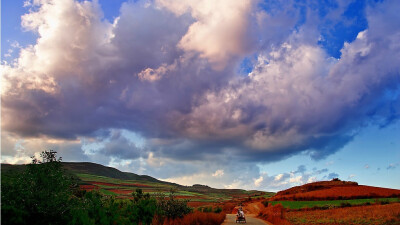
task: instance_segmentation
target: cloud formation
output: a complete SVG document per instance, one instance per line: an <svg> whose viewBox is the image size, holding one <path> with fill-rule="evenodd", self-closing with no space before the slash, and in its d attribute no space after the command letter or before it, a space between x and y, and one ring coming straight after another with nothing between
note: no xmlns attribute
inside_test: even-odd
<svg viewBox="0 0 400 225"><path fill-rule="evenodd" d="M194 174L203 177L228 180L230 168L217 165L226 160L241 160L245 162L272 162L303 152L318 160L336 152L348 143L364 125L375 123L384 126L400 117L400 99L398 90L400 83L400 17L398 13L400 6L395 0L372 4L366 11L368 28L358 33L353 41L344 44L340 58L333 58L320 43L320 24L312 20L320 12L307 5L308 15L302 15L301 8L295 6L265 5L257 1L172 1L166 0L127 2L122 5L119 16L113 21L104 20L101 7L97 1L43 0L31 2L32 10L22 17L22 28L36 33L38 37L35 44L20 48L20 56L10 63L2 62L2 134L7 141L2 143L2 150L11 157L20 154L15 150L17 145L38 149L40 144L49 147L55 142L73 143L64 146L82 160L96 157L97 161L118 163L129 158L137 168L142 168L140 159L144 160L153 174L168 178L162 171L168 167L177 178L188 179ZM272 182L298 182L313 179L311 175L304 178L305 167L300 167L292 174L264 175L257 172L248 179L255 187ZM182 163L182 168L174 169L172 165L177 159L186 162L208 160L216 164L209 171L200 173L193 165ZM242 76L237 71L245 57L251 60L251 73ZM145 139L140 146L121 133L122 129L133 132ZM98 144L91 155L85 151L85 139ZM339 19L341 14L333 10L324 19L331 20ZM238 186L242 181L238 179L226 187ZM245 165L248 171L258 171L254 167ZM342 4L337 10L344 11ZM328 178L338 174L331 173Z"/></svg>

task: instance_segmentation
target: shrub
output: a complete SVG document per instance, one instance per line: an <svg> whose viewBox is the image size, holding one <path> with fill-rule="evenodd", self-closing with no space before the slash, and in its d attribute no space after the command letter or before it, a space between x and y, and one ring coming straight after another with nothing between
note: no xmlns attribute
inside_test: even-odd
<svg viewBox="0 0 400 225"><path fill-rule="evenodd" d="M285 219L285 215L286 211L282 205L283 204L275 204L277 205L267 207L262 210L261 211L259 214L260 217L265 219L274 224L287 225L291 224Z"/></svg>
<svg viewBox="0 0 400 225"><path fill-rule="evenodd" d="M222 208L221 207L217 207L215 208L214 209L214 213L221 213L222 212Z"/></svg>
<svg viewBox="0 0 400 225"><path fill-rule="evenodd" d="M60 162L61 158L57 159L55 150L41 152L42 161L32 157L32 163L28 165L24 171L9 179L8 182L2 184L2 219L4 224L65 224L68 219L71 206L69 199L72 194L72 187L77 187L73 183L72 177L65 174Z"/></svg>
<svg viewBox="0 0 400 225"><path fill-rule="evenodd" d="M352 205L350 203L346 202L341 202L340 207L351 207Z"/></svg>
<svg viewBox="0 0 400 225"><path fill-rule="evenodd" d="M381 200L380 203L382 205L389 204L389 201L387 200Z"/></svg>
<svg viewBox="0 0 400 225"><path fill-rule="evenodd" d="M230 203L227 203L223 204L222 208L224 213L231 213L234 208L235 208L236 204L234 203L228 202Z"/></svg>
<svg viewBox="0 0 400 225"><path fill-rule="evenodd" d="M196 212L188 214L181 218L171 219L169 219L165 220L163 225L178 225L176 224L183 225L217 225L222 224L225 219L226 215L225 213L208 213L200 212L196 211Z"/></svg>
<svg viewBox="0 0 400 225"><path fill-rule="evenodd" d="M164 194L160 193L157 198L157 205L159 216L169 218L167 219L172 219L181 218L185 215L191 212L192 212L192 208L191 208L187 205L188 201L189 200L183 200L175 199L175 190L171 190L168 198L165 198Z"/></svg>

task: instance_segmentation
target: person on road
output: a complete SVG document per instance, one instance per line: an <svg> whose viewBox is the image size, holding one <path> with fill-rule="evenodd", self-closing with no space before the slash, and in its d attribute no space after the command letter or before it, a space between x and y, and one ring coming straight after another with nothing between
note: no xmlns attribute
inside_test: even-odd
<svg viewBox="0 0 400 225"><path fill-rule="evenodd" d="M241 207L238 209L237 216L240 217L244 218L244 213L242 207Z"/></svg>

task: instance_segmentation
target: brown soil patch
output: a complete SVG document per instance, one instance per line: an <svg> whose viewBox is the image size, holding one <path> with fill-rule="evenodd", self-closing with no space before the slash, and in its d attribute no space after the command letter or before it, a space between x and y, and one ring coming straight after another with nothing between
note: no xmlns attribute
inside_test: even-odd
<svg viewBox="0 0 400 225"><path fill-rule="evenodd" d="M120 185L111 183L99 182L92 181L89 183L98 185L111 186L122 186Z"/></svg>
<svg viewBox="0 0 400 225"><path fill-rule="evenodd" d="M94 185L79 185L80 189L90 191L90 190L99 189L99 187Z"/></svg>
<svg viewBox="0 0 400 225"><path fill-rule="evenodd" d="M193 207L198 207L210 205L210 203L208 202L201 202L193 201L189 201L188 204L188 206Z"/></svg>
<svg viewBox="0 0 400 225"><path fill-rule="evenodd" d="M127 190L113 189L108 190L117 194L130 194L134 191L130 190Z"/></svg>
<svg viewBox="0 0 400 225"><path fill-rule="evenodd" d="M153 186L143 184L135 183L121 183L121 186L127 186L142 187L151 187Z"/></svg>

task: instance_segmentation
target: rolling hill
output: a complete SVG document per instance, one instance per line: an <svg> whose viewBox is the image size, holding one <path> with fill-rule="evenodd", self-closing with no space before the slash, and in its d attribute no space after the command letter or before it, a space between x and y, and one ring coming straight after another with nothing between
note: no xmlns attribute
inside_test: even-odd
<svg viewBox="0 0 400 225"><path fill-rule="evenodd" d="M271 201L292 200L312 201L313 200L334 200L351 199L374 198L400 197L400 190L385 188L362 185L357 184L359 183L348 181L342 181L335 179L331 181L323 181L305 184L305 185L293 187L279 192L274 196L270 199Z"/></svg>
<svg viewBox="0 0 400 225"><path fill-rule="evenodd" d="M107 177L117 179L126 180L149 181L147 182L161 183L180 186L176 184L159 180L150 176L144 175L140 175L133 173L127 172L123 172L117 169L111 167L103 166L104 165L88 162L60 162L66 170L75 174L89 174L99 176ZM1 164L1 169L3 173L12 172L23 171L26 165L21 165Z"/></svg>
<svg viewBox="0 0 400 225"><path fill-rule="evenodd" d="M138 188L142 189L144 192L154 194L161 193L168 194L173 190L177 198L191 199L190 205L195 206L217 203L246 198L262 196L269 197L275 194L271 192L265 192L253 190L231 189L219 189L210 187L206 185L196 184L192 186L185 186L174 183L162 181L150 176L137 174L128 172L123 172L117 169L90 162L62 162L63 167L67 172L75 175L79 180L80 188L88 191L97 190L106 195L116 196L118 198L131 198L131 194ZM27 165L19 165L1 164L2 176L8 176L16 172L20 172L24 170Z"/></svg>

